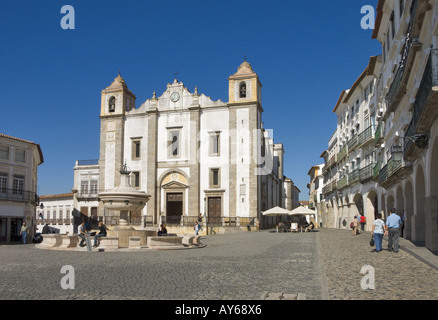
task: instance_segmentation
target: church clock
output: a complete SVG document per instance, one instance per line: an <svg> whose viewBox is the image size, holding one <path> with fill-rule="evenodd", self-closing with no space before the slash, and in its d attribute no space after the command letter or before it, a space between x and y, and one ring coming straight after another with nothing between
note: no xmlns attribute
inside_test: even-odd
<svg viewBox="0 0 438 320"><path fill-rule="evenodd" d="M177 92L173 92L170 97L170 98L172 102L176 102L178 101L180 97L178 93Z"/></svg>

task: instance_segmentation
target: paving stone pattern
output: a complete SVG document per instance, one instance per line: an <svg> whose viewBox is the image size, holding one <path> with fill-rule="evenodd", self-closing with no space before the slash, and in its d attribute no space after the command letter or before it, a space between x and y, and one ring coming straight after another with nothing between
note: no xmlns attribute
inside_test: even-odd
<svg viewBox="0 0 438 320"><path fill-rule="evenodd" d="M249 233L241 232L203 237L202 242L208 246L201 249L179 250L143 250L136 252L74 252L43 250L31 245L0 245L0 299L114 299L199 300L274 300L369 299L438 299L438 272L402 250L397 255L387 252L371 253L368 235L353 236L350 232L325 229L319 232L298 234L274 233L268 231ZM359 273L363 265L372 265L375 269L376 289L372 290L361 290L360 282L363 275ZM61 288L61 268L65 265L71 265L75 272L75 290L65 290Z"/></svg>
<svg viewBox="0 0 438 320"><path fill-rule="evenodd" d="M328 291L328 299L334 300L438 300L438 271L401 249L398 253L388 252L386 237L383 242L383 250L379 253L371 252L373 248L368 245L372 234L366 233L354 236L350 231L330 229L325 229L320 234L322 253L326 271L326 280ZM367 265L374 267L375 290L363 290L361 286L361 280L366 274L361 272L362 267Z"/></svg>

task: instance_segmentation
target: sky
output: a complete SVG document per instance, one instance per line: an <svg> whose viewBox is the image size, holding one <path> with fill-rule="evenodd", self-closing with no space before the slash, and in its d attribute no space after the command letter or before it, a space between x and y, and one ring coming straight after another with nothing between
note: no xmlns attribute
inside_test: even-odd
<svg viewBox="0 0 438 320"><path fill-rule="evenodd" d="M262 82L262 100L264 128L273 130L274 143L283 143L285 151L284 174L291 178L301 191L300 200L308 200L309 168L325 161L319 156L328 146L328 141L336 129L336 116L332 111L342 91L349 88L368 65L370 56L381 54L379 41L371 39L372 31L360 28L363 15L360 9L367 4L376 7L378 0L318 0L312 1L278 0L164 1L134 0L119 1L107 0L0 0L0 132L40 144L44 157L44 163L38 167L38 195L69 193L73 186L73 168L76 160L95 159L99 158L100 108L101 91L110 85L120 71L129 88L136 96L136 108L151 97L155 89L160 96L178 72L178 78L192 93L197 85L198 91L216 100L228 101L228 77L236 72L245 55ZM61 22L68 12L60 13L64 4L74 7L74 29L62 29Z"/></svg>

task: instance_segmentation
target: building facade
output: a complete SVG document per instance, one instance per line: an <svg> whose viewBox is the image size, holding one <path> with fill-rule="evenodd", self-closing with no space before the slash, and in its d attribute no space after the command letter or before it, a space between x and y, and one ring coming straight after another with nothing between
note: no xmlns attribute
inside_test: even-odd
<svg viewBox="0 0 438 320"><path fill-rule="evenodd" d="M326 164L324 179L325 218L331 227L347 228L352 216L361 214L366 215L368 231L378 211L385 217L391 208L395 208L405 221L402 236L433 251L438 251L438 171L434 164L438 163L438 46L438 5L436 1L420 0L379 0L377 8L376 26L372 36L382 44L382 55L371 58L367 68L350 90L342 92L334 111L337 115L338 123L336 131L329 142L329 147L323 154ZM353 106L357 105L354 101L362 95L357 113Z"/></svg>
<svg viewBox="0 0 438 320"><path fill-rule="evenodd" d="M113 190L119 185L121 168L125 164L131 173L131 186L144 191L152 197L141 212L126 213L130 224L144 226L162 223L181 226L194 223L200 213L209 224L224 226L235 226L253 224L258 219L262 228L275 222L269 217L262 217L261 212L276 206L284 206L287 202L293 204L298 201L297 190L288 182L291 191L285 192L285 178L283 173L284 149L282 143L274 143L272 131L263 129L261 93L262 86L258 76L248 62L244 61L235 73L228 78L229 102L215 101L203 94L199 94L196 87L192 93L177 79L167 85L166 90L158 97L155 91L152 97L136 108L136 98L119 73L110 86L101 92L101 124L99 160L77 162L74 169L73 212L79 211L81 217L90 217L107 222L117 219L118 213L105 209L98 197L99 192ZM290 195L297 199L286 199Z"/></svg>
<svg viewBox="0 0 438 320"><path fill-rule="evenodd" d="M29 228L29 235L27 241L31 241L35 230L35 212L36 208L39 204L39 200L37 192L37 174L38 166L44 162L43 155L40 146L33 142L2 134L0 134L0 243L8 243L20 241L20 229L23 223L26 223Z"/></svg>

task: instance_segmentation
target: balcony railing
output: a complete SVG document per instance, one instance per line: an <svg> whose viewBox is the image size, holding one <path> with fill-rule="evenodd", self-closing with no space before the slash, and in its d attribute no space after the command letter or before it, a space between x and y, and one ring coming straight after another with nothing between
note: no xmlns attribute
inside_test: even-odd
<svg viewBox="0 0 438 320"><path fill-rule="evenodd" d="M400 63L393 81L392 82L386 98L388 102L389 110L388 114L396 109L399 100L403 91L402 89L405 88L407 81L407 77L404 75L410 73L405 71L409 68L413 61L413 56L416 54L410 55L410 53L413 46L412 31L414 26L416 13L418 5L418 0L413 0L411 8L409 25L407 30L406 37L403 49L402 56ZM417 48L420 46L414 46Z"/></svg>
<svg viewBox="0 0 438 320"><path fill-rule="evenodd" d="M349 139L347 143L348 147L348 151L353 151L358 145L358 136L356 135L354 136L350 139Z"/></svg>
<svg viewBox="0 0 438 320"><path fill-rule="evenodd" d="M433 50L424 71L422 80L413 105L412 119L406 131L405 136L407 137L411 137L417 134L427 134L434 120L438 115L438 108L436 108L438 100L438 93L432 90L433 87L438 86L438 54L437 50ZM409 161L413 161L418 150L412 140L408 138L404 140L404 158Z"/></svg>
<svg viewBox="0 0 438 320"><path fill-rule="evenodd" d="M348 183L349 185L357 181L359 181L359 169L355 169L353 170L348 175Z"/></svg>
<svg viewBox="0 0 438 320"><path fill-rule="evenodd" d="M373 140L372 132L372 128L370 125L369 127L365 129L362 133L359 134L358 139L358 146L362 146L369 142Z"/></svg>
<svg viewBox="0 0 438 320"><path fill-rule="evenodd" d="M364 167L365 168L360 169L359 175L359 179L361 182L365 182L372 179L373 177L373 172L374 164L370 164Z"/></svg>
<svg viewBox="0 0 438 320"><path fill-rule="evenodd" d="M79 166L83 166L98 165L99 163L99 159L93 159L89 160L77 160L77 165Z"/></svg>
<svg viewBox="0 0 438 320"><path fill-rule="evenodd" d="M396 161L390 158L385 166L380 170L379 175L379 183L382 187L387 188L391 187L395 183L399 180L404 177L412 171L412 166L408 163L403 162L405 161Z"/></svg>
<svg viewBox="0 0 438 320"><path fill-rule="evenodd" d="M377 162L373 167L372 177L374 181L377 181L379 176L380 166L379 162L378 164Z"/></svg>
<svg viewBox="0 0 438 320"><path fill-rule="evenodd" d="M342 179L338 181L337 186L337 188L338 190L343 188L347 186L348 184L348 175L345 175Z"/></svg>
<svg viewBox="0 0 438 320"><path fill-rule="evenodd" d="M375 146L380 143L383 138L382 131L382 122L380 122L376 130L375 135L374 142L375 140Z"/></svg>
<svg viewBox="0 0 438 320"><path fill-rule="evenodd" d="M39 202L39 198L36 194L35 192L27 191L16 189L14 189L0 188L0 200L15 201L29 201L33 204L38 204Z"/></svg>
<svg viewBox="0 0 438 320"><path fill-rule="evenodd" d="M338 162L340 162L347 154L348 148L347 150L347 145L345 145L340 151L337 155Z"/></svg>

